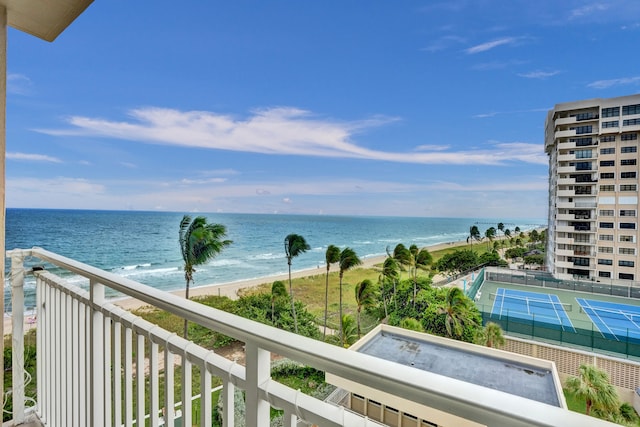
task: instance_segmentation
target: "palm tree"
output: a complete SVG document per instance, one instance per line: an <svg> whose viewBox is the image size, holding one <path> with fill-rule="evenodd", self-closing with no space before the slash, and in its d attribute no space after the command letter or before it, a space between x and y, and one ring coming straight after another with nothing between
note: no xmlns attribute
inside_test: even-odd
<svg viewBox="0 0 640 427"><path fill-rule="evenodd" d="M566 382L566 388L580 398L584 398L586 402L586 414L590 415L591 409L597 409L606 412L614 412L618 410L619 405L619 398L616 390L614 386L610 384L607 373L593 365L582 364L579 368L579 376L568 378Z"/></svg>
<svg viewBox="0 0 640 427"><path fill-rule="evenodd" d="M357 341L356 326L354 316L346 314L341 319L340 324L341 328L340 332L341 342L341 346L345 347L354 343Z"/></svg>
<svg viewBox="0 0 640 427"><path fill-rule="evenodd" d="M409 250L410 256L410 273L412 273L413 285L413 304L415 308L415 301L417 293L417 273L418 269L424 270L428 269L433 260L432 256L426 248L420 249L415 244L410 246Z"/></svg>
<svg viewBox="0 0 640 427"><path fill-rule="evenodd" d="M274 281L272 285L271 291L272 319L272 324L275 325L275 304L277 300L286 296L287 296L287 292L285 284L281 281Z"/></svg>
<svg viewBox="0 0 640 427"><path fill-rule="evenodd" d="M505 227L504 229L504 223L500 222L497 225L497 229L502 233L504 234Z"/></svg>
<svg viewBox="0 0 640 427"><path fill-rule="evenodd" d="M193 276L195 272L195 266L204 264L213 258L218 254L227 246L231 244L232 240L222 240L226 235L226 229L225 225L208 223L206 217L200 216L193 219L188 215L184 215L180 223L179 232L179 241L182 258L184 262L184 275L186 284L185 293L185 298L189 299L189 294L190 284L194 281ZM188 335L188 320L184 319L184 338L186 339Z"/></svg>
<svg viewBox="0 0 640 427"><path fill-rule="evenodd" d="M489 227L485 232L485 236L488 240L488 247L490 250L490 246L496 236L496 229L493 227Z"/></svg>
<svg viewBox="0 0 640 427"><path fill-rule="evenodd" d="M328 312L328 299L329 279L330 265L339 261L340 257L340 250L337 246L333 245L328 245L325 255L326 269L325 297L324 327L323 336L323 341L326 337L327 322Z"/></svg>
<svg viewBox="0 0 640 427"><path fill-rule="evenodd" d="M288 264L289 286L293 318L294 320L294 328L296 335L298 332L297 318L296 316L294 296L292 287L291 268L293 258L305 252L311 248L302 236L295 234L288 234L284 240L284 246Z"/></svg>
<svg viewBox="0 0 640 427"><path fill-rule="evenodd" d="M360 316L362 308L366 308L370 307L375 304L376 298L374 284L368 279L363 280L363 281L356 285L355 290L355 298L357 306L357 330L358 338L362 337L361 336L361 327Z"/></svg>
<svg viewBox="0 0 640 427"><path fill-rule="evenodd" d="M383 264L382 271L382 275L385 280L393 283L393 296L396 308L397 310L396 291L396 284L399 277L399 268L396 260L392 257L387 257ZM385 318L388 314L386 304L386 299L384 293L384 283L383 286L383 290L382 294L385 307Z"/></svg>
<svg viewBox="0 0 640 427"><path fill-rule="evenodd" d="M505 341L502 328L497 323L493 322L487 322L485 326L481 331L478 343L484 345L488 347L499 347L504 345Z"/></svg>
<svg viewBox="0 0 640 427"><path fill-rule="evenodd" d="M400 269L404 271L405 267L409 267L411 264L411 257L412 255L409 249L405 248L407 247L401 243L396 245L393 252L392 256L396 261Z"/></svg>
<svg viewBox="0 0 640 427"><path fill-rule="evenodd" d="M358 257L356 253L353 249L347 247L342 250L340 254L339 265L339 291L340 298L339 307L340 329L341 333L340 342L344 348L344 334L342 333L343 329L343 311L343 299L342 284L344 272L358 265L362 264L362 262Z"/></svg>
<svg viewBox="0 0 640 427"><path fill-rule="evenodd" d="M414 318L408 317L402 319L399 326L402 328L419 332L424 332L424 328L420 321Z"/></svg>
<svg viewBox="0 0 640 427"><path fill-rule="evenodd" d="M470 227L469 231L469 235L467 238L467 243L470 243L472 249L473 241L473 240L480 241L482 237L478 228L476 225L474 225Z"/></svg>
<svg viewBox="0 0 640 427"><path fill-rule="evenodd" d="M446 336L451 338L462 337L465 325L469 325L476 322L470 318L470 300L466 297L461 289L457 287L452 287L447 289L445 296L445 300L437 309L438 313L446 315L445 322Z"/></svg>

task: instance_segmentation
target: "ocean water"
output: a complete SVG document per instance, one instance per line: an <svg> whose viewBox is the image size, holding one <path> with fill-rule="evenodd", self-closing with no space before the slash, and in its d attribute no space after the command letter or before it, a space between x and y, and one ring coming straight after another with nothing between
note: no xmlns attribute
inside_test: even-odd
<svg viewBox="0 0 640 427"><path fill-rule="evenodd" d="M544 225L543 219L429 218L325 216L202 213L209 221L227 226L227 238L234 242L206 265L196 267L194 287L225 283L286 273L288 268L284 248L284 238L291 233L302 235L312 249L293 259L292 271L323 266L326 247L331 244L342 248L349 246L362 258L383 255L397 244L424 246L467 239L469 226L477 225L481 232L501 221L512 231L518 225L523 231ZM162 290L175 290L184 288L184 277L178 238L179 223L184 213L159 212L26 209L6 209L6 249L39 247ZM28 305L32 304L35 283L31 277L24 286ZM8 259L5 286L5 305L9 307L9 264ZM80 286L87 286L86 280L68 275L67 280Z"/></svg>

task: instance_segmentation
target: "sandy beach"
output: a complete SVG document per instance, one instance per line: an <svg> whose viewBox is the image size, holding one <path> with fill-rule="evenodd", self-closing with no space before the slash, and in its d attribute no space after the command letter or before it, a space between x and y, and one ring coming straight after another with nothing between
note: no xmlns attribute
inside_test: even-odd
<svg viewBox="0 0 640 427"><path fill-rule="evenodd" d="M224 296L234 299L238 299L238 292L243 289L259 286L266 283L271 284L275 281L279 280L284 281L288 281L288 273L283 274L253 279L244 280L236 282L196 287L190 288L190 296L215 295ZM326 267L322 264L320 267L295 271L292 272L292 278L308 277L313 275L326 273ZM132 298L126 298L112 301L117 305L128 310L133 310L145 305L143 302ZM467 241L460 241L456 242L449 242L426 247L431 252L453 247L466 246ZM362 259L363 263L360 268L370 268L384 262L386 255L371 257ZM184 290L171 291L171 293L178 296L184 297Z"/></svg>
<svg viewBox="0 0 640 427"><path fill-rule="evenodd" d="M239 290L259 286L266 283L270 284L277 280L288 281L288 273L283 274L222 284L208 285L190 288L190 296L215 295L225 296L234 299L238 299ZM133 298L121 298L112 300L113 303L127 310L133 310L148 304ZM322 265L317 268L305 269L292 272L292 278L297 278L306 277L318 274L325 274L326 270L325 266ZM467 241L459 241L457 242L449 242L428 246L427 249L432 252L448 248L458 247L467 245ZM385 261L386 255L363 258L361 268L370 268ZM24 317L24 330L26 331L35 327L35 318L32 314ZM11 334L12 321L11 317L4 316L4 335ZM177 290L170 293L179 296L184 297L184 290ZM440 280L437 276L434 280Z"/></svg>

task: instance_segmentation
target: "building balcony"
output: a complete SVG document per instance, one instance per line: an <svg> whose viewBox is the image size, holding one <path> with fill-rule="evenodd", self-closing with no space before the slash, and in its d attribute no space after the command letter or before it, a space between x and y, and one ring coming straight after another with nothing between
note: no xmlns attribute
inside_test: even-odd
<svg viewBox="0 0 640 427"><path fill-rule="evenodd" d="M575 192L572 188L572 190L565 189L567 190L558 190L556 194L557 197L564 197L568 198L570 197L574 197L575 193Z"/></svg>
<svg viewBox="0 0 640 427"><path fill-rule="evenodd" d="M213 378L221 379L223 426L234 426L234 390L244 390L246 405L245 422L248 427L269 427L271 407L284 410L284 426L304 425L361 427L377 425L365 417L340 406L304 394L272 379L270 372L271 355L282 356L364 387L382 391L396 399L455 415L475 425L499 426L613 425L562 408L352 351L285 331L224 312L92 267L39 248L28 250L12 250L7 253L11 260L12 310L12 335L13 425L23 424L28 417L49 426L109 426L212 425L213 400L196 396L197 405L182 404L176 411L176 401L193 402L194 395L211 396ZM237 363L169 332L119 307L105 296L115 294L127 296L243 342L245 363ZM34 404L27 408L25 402L24 335L24 282L27 275L35 276L36 283L37 391ZM85 290L73 285L60 276L69 273L83 277L89 282ZM46 269L26 267L25 260L31 265L45 265ZM458 369L475 369L471 365Z"/></svg>
<svg viewBox="0 0 640 427"><path fill-rule="evenodd" d="M576 168L575 166L571 166L565 165L567 166L558 166L557 171L558 174L561 174L566 173L564 174L574 173L576 172Z"/></svg>

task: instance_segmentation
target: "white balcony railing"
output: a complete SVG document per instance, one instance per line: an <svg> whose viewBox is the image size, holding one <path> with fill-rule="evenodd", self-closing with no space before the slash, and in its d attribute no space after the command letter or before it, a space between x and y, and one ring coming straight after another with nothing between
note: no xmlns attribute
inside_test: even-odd
<svg viewBox="0 0 640 427"><path fill-rule="evenodd" d="M299 392L273 380L270 375L270 354L277 354L408 401L431 407L488 426L557 426L561 425L602 426L612 424L556 407L384 360L303 337L202 305L95 268L38 248L10 251L13 319L13 380L14 424L21 424L29 413L24 404L23 315L25 273L36 275L37 357L37 404L31 411L47 426L158 426L177 417L173 390L176 382L181 381L179 399L188 403L193 395L210 396L213 376L222 379L223 426L234 426L234 391L236 387L245 391L247 427L268 427L270 422L270 407L284 409L284 426L292 427L300 421L319 426L372 426L373 422L362 416ZM246 362L244 366L199 346L131 314L105 299L105 289L116 291L244 342ZM89 279L89 291L68 284L66 280L46 270L25 269L23 262L27 256L30 262L45 262ZM212 401L202 398L196 420L191 405L181 405L181 426L210 426L212 422ZM192 390L193 371L199 376L199 390ZM472 365L459 369L473 369Z"/></svg>

